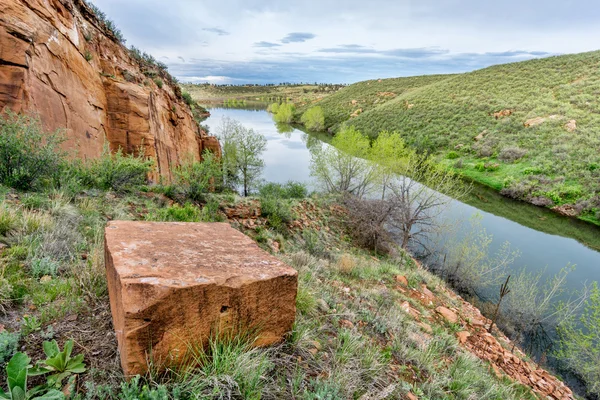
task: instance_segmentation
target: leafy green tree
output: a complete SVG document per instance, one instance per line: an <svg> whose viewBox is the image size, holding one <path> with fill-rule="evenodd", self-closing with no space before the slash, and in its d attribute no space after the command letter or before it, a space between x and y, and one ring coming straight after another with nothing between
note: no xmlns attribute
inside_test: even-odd
<svg viewBox="0 0 600 400"><path fill-rule="evenodd" d="M244 127L237 121L225 117L219 130L219 137L222 143L223 157L223 173L225 180L231 187L235 187L239 183L242 187L244 196L248 195L258 182L264 166L264 162L261 158L262 153L266 150L267 142L266 137L258 132Z"/></svg>
<svg viewBox="0 0 600 400"><path fill-rule="evenodd" d="M567 321L559 326L560 347L557 353L558 357L574 372L585 382L589 395L600 396L600 289L597 282L594 282L592 287L583 312L579 320L571 319Z"/></svg>
<svg viewBox="0 0 600 400"><path fill-rule="evenodd" d="M275 109L277 110L274 114L274 118L276 122L280 123L284 123L288 124L292 122L295 109L294 105L291 103L282 103Z"/></svg>
<svg viewBox="0 0 600 400"><path fill-rule="evenodd" d="M306 125L306 128L312 131L322 131L325 126L325 122L323 110L320 106L316 106L309 109L302 115L301 120L302 124Z"/></svg>

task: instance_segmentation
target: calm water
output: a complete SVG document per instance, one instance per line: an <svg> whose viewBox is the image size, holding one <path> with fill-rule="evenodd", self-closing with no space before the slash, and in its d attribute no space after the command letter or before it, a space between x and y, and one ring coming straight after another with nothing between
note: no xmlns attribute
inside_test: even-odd
<svg viewBox="0 0 600 400"><path fill-rule="evenodd" d="M576 264L576 270L569 274L568 283L570 288L581 289L583 282L600 281L600 253L585 246L574 239L542 232L520 224L504 217L495 215L458 201L454 201L446 213L446 219L455 220L454 224L464 224L466 228L470 227L469 218L476 213L481 215L481 225L488 233L493 235L492 253L506 241L511 242L511 248L520 251L521 255L514 264L515 270L520 270L524 267L531 271L536 271L546 268L546 275L553 275L569 264ZM319 138L296 129L284 133L280 132L269 114L263 110L252 110L213 108L209 119L205 121L212 133L216 133L223 117L230 117L265 135L268 141L267 150L264 154L265 168L263 176L266 181L284 183L289 180L311 183L310 170L310 146L319 144ZM531 218L538 218L539 209L523 203L513 205L518 208L521 215L531 212ZM553 214L550 218L556 218Z"/></svg>

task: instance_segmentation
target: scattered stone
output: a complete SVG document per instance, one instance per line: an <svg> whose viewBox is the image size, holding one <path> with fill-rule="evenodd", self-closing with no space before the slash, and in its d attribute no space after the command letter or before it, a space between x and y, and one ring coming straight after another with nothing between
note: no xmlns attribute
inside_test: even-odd
<svg viewBox="0 0 600 400"><path fill-rule="evenodd" d="M434 310L450 323L454 324L458 322L458 317L456 313L445 307L441 306L439 306Z"/></svg>
<svg viewBox="0 0 600 400"><path fill-rule="evenodd" d="M397 275L395 278L396 282L404 286L408 286L408 281L406 277L402 275Z"/></svg>
<svg viewBox="0 0 600 400"><path fill-rule="evenodd" d="M358 104L358 101L357 100L353 100L352 99L351 104L354 105Z"/></svg>
<svg viewBox="0 0 600 400"><path fill-rule="evenodd" d="M469 337L471 336L470 332L466 331L462 331L457 333L456 334L460 344L465 344L468 338Z"/></svg>
<svg viewBox="0 0 600 400"><path fill-rule="evenodd" d="M320 351L322 348L322 346L318 341L314 340L309 342L311 346L312 346L318 350Z"/></svg>
<svg viewBox="0 0 600 400"><path fill-rule="evenodd" d="M350 321L345 319L343 319L339 321L340 326L348 329L352 329L354 328L354 324Z"/></svg>
<svg viewBox="0 0 600 400"><path fill-rule="evenodd" d="M464 146L464 144L460 143L462 144L457 144L454 148L455 150L459 150L463 148Z"/></svg>
<svg viewBox="0 0 600 400"><path fill-rule="evenodd" d="M319 350L315 348L312 348L308 350L309 353L314 356L315 355L317 354Z"/></svg>
<svg viewBox="0 0 600 400"><path fill-rule="evenodd" d="M50 275L46 275L44 276L40 279L40 283L45 284L43 283L47 283L51 281L52 281L52 277Z"/></svg>
<svg viewBox="0 0 600 400"><path fill-rule="evenodd" d="M487 130L484 130L475 137L474 138L475 141L479 141L483 139L488 132Z"/></svg>
<svg viewBox="0 0 600 400"><path fill-rule="evenodd" d="M408 392L406 396L408 400L418 400L418 397L411 392Z"/></svg>
<svg viewBox="0 0 600 400"><path fill-rule="evenodd" d="M577 130L577 127L576 120L571 120L566 124L564 125L565 129L569 132L573 132Z"/></svg>
<svg viewBox="0 0 600 400"><path fill-rule="evenodd" d="M578 214L577 210L571 205L567 204L559 206L557 206L552 208L552 210L561 215L571 217L576 217Z"/></svg>
<svg viewBox="0 0 600 400"><path fill-rule="evenodd" d="M259 329L254 345L265 346L281 341L284 335L291 330L296 313L297 272L260 248L249 238L225 223L165 223L117 221L108 224L105 234L105 257L111 308L123 370L126 377L147 372L150 350L154 365L161 370L167 363L175 366L184 361L191 341L205 345L213 332L234 333L239 330Z"/></svg>
<svg viewBox="0 0 600 400"><path fill-rule="evenodd" d="M407 313L409 313L411 308L409 303L406 301L405 301L401 303L400 308L402 310Z"/></svg>
<svg viewBox="0 0 600 400"><path fill-rule="evenodd" d="M430 301L434 301L436 298L436 297L428 288L426 284L421 284L421 290L426 299Z"/></svg>
<svg viewBox="0 0 600 400"><path fill-rule="evenodd" d="M433 333L433 331L432 327L428 324L424 322L417 323L426 333L431 334Z"/></svg>
<svg viewBox="0 0 600 400"><path fill-rule="evenodd" d="M330 308L326 301L322 299L318 299L317 302L317 307L321 312L326 313L330 311Z"/></svg>
<svg viewBox="0 0 600 400"><path fill-rule="evenodd" d="M496 119L498 119L510 116L513 112L514 111L510 109L507 109L496 112L492 114L495 118Z"/></svg>
<svg viewBox="0 0 600 400"><path fill-rule="evenodd" d="M561 116L557 115L551 115L547 117L536 117L525 121L524 126L527 127L532 127L537 126L542 124L548 120L556 120L561 118Z"/></svg>

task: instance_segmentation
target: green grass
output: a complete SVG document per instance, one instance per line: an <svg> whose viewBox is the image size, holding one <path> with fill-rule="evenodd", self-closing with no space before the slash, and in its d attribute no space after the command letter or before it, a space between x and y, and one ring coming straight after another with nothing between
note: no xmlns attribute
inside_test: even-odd
<svg viewBox="0 0 600 400"><path fill-rule="evenodd" d="M381 130L397 131L412 147L435 154L448 165L455 165L457 160L448 160L449 152L455 152L464 165L458 171L469 178L500 191L506 196L552 207L565 204L578 204L581 219L600 225L600 132L597 128L600 124L600 51L587 53L560 56L495 66L469 73L457 75L413 77L361 82L350 86L318 102L324 111L326 127L335 130L342 124L353 125L365 134L375 138ZM511 163L500 159L508 149L516 147L525 151L525 156ZM530 118L558 116L534 127L525 127L524 123ZM569 120L576 120L577 129L570 133L565 126ZM512 115L495 118L493 113L511 109ZM480 161L491 166L498 164L495 170L476 168ZM392 92L395 96L384 96L382 92ZM474 139L483 132L483 138Z"/></svg>

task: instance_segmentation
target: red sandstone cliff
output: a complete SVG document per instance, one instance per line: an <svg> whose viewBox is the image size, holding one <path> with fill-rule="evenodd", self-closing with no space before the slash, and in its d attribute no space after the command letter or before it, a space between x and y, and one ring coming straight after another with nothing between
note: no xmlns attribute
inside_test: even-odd
<svg viewBox="0 0 600 400"><path fill-rule="evenodd" d="M142 145L146 155L155 158L157 170L155 176L170 177L170 167L189 155L198 160L204 149L219 150L218 141L199 130L187 105L181 100L178 88L165 83L162 88L143 74L140 65L104 26L81 0L0 0L0 112L7 107L17 112L38 113L47 130L66 129L66 148L83 158L94 158L100 156L106 139L113 151L121 147L128 153L135 153Z"/></svg>

